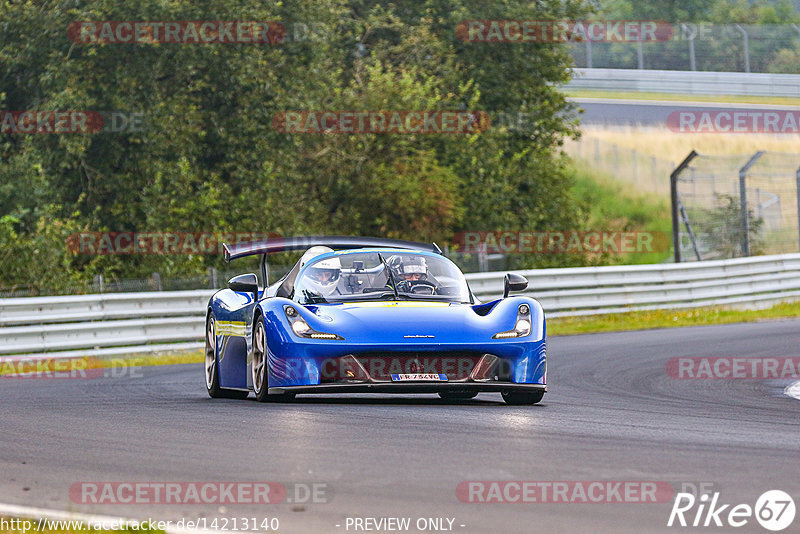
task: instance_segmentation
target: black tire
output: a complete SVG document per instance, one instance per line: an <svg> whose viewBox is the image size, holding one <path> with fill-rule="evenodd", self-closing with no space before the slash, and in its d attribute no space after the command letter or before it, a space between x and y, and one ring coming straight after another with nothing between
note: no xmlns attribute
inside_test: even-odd
<svg viewBox="0 0 800 534"><path fill-rule="evenodd" d="M294 398L294 394L269 394L269 372L267 354L266 334L264 324L260 316L256 318L253 336L253 358L251 368L253 387L256 399L260 402L273 402L290 401Z"/></svg>
<svg viewBox="0 0 800 534"><path fill-rule="evenodd" d="M478 395L478 391L443 391L438 393L439 397L445 400L468 400L474 398Z"/></svg>
<svg viewBox="0 0 800 534"><path fill-rule="evenodd" d="M232 390L221 388L219 384L218 364L216 354L216 343L215 322L213 314L209 314L206 325L205 348L205 378L207 390L210 397L218 398L245 399L250 393L246 391Z"/></svg>
<svg viewBox="0 0 800 534"><path fill-rule="evenodd" d="M544 395L544 391L536 391L532 392L520 391L504 391L502 394L503 399L507 405L533 405L541 401Z"/></svg>

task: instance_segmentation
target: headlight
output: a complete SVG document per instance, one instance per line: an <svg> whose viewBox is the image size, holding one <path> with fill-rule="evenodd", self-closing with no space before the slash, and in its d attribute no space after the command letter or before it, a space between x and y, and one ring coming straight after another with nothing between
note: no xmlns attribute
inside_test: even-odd
<svg viewBox="0 0 800 534"><path fill-rule="evenodd" d="M529 335L531 331L531 322L530 309L527 304L521 304L519 307L515 326L513 330L498 333L491 337L494 339L506 339L523 337Z"/></svg>
<svg viewBox="0 0 800 534"><path fill-rule="evenodd" d="M330 333L318 332L312 329L293 306L287 305L284 308L285 313L290 323L292 330L297 337L316 339L343 340L344 338L338 335Z"/></svg>
<svg viewBox="0 0 800 534"><path fill-rule="evenodd" d="M310 327L303 319L293 321L291 325L294 332L298 335L302 335L312 329Z"/></svg>

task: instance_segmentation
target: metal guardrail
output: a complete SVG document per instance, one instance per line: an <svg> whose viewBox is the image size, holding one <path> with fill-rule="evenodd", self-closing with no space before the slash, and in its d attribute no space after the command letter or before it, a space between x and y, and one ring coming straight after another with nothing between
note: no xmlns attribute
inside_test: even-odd
<svg viewBox="0 0 800 534"><path fill-rule="evenodd" d="M715 305L775 302L800 296L800 253L724 260L675 264L617 266L517 271L529 279L529 288L525 293L537 299L549 317L585 315L654 309L688 308ZM502 278L495 273L476 273L468 276L473 291L481 300L502 294Z"/></svg>
<svg viewBox="0 0 800 534"><path fill-rule="evenodd" d="M214 290L207 290L38 297L0 299L0 356L25 353L38 356L55 352L60 356L93 356L191 349L200 348L204 332L205 307Z"/></svg>
<svg viewBox="0 0 800 534"><path fill-rule="evenodd" d="M588 68L573 68L574 77L565 87L572 89L584 89L616 91L716 95L731 95L800 97L800 75L792 74L779 74L655 70Z"/></svg>
<svg viewBox="0 0 800 534"><path fill-rule="evenodd" d="M548 317L584 315L654 309L690 308L699 306L744 304L755 305L800 298L800 253L692 263L532 270L519 272L529 279L529 288L524 292L540 301ZM212 290L139 293L0 299L0 357L25 353L31 356L86 356L193 349L202 347L205 307ZM502 295L504 272L467 274L473 292L484 302Z"/></svg>

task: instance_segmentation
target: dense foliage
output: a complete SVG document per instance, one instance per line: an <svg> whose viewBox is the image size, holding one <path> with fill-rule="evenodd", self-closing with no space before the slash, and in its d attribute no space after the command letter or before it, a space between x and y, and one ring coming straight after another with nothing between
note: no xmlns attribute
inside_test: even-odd
<svg viewBox="0 0 800 534"><path fill-rule="evenodd" d="M147 276L156 271L167 277L190 276L223 264L217 255L82 255L68 250L67 237L78 232L270 232L285 235L339 233L449 242L459 231L583 229L589 220L585 202L574 193L572 172L559 149L564 139L578 134L577 118L557 86L570 78L569 48L560 44L465 43L454 31L463 20L496 19L562 20L588 18L597 6L585 0L399 0L389 3L372 0L209 0L202 2L171 0L24 0L0 2L0 110L86 110L140 113L144 127L132 131L85 134L0 134L0 288L57 286L103 274L106 278ZM480 110L492 117L522 118L523 128L497 122L483 133L448 135L420 134L287 134L272 126L274 117L289 110ZM279 21L288 32L279 44L85 43L71 39L67 31L75 21ZM624 18L695 19L720 18L730 4L745 17L784 19L785 7L763 8L739 1L641 3L630 0L608 0L605 15ZM604 260L581 257L528 255L513 265L573 265Z"/></svg>
<svg viewBox="0 0 800 534"><path fill-rule="evenodd" d="M0 142L0 288L89 278L97 272L112 276L187 275L220 263L216 256L91 256L71 254L64 245L68 235L80 231L276 232L283 235L345 233L448 242L458 230L573 228L580 223L580 204L570 196L570 178L557 149L565 136L576 135L576 124L564 116L570 106L553 85L569 79L570 57L557 43L526 46L464 43L456 38L454 27L463 19L522 18L580 18L587 12L581 1L399 0L391 4L365 0L300 0L285 2L212 0L200 3L162 0L1 2L2 38L0 46L0 110L112 110L143 113L144 129L126 133L3 135ZM454 135L342 134L285 134L272 127L273 116L286 110L480 110L525 113L531 128L513 131L496 126L483 133ZM138 21L237 20L280 21L288 32L280 44L102 44L73 42L66 33L74 21Z"/></svg>

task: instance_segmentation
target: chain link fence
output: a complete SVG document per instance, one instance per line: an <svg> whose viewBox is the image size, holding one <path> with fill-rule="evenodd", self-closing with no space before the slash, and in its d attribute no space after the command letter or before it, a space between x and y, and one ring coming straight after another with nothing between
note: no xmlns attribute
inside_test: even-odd
<svg viewBox="0 0 800 534"><path fill-rule="evenodd" d="M573 159L581 161L595 169L605 172L620 181L634 186L636 191L655 194L664 198L669 192L669 184L668 177L675 167L675 163L611 142L591 137L584 136L576 140L565 141L564 152Z"/></svg>
<svg viewBox="0 0 800 534"><path fill-rule="evenodd" d="M229 279L249 271L246 267L236 270L218 270L210 267L205 274L191 277L176 278L162 277L160 273L153 273L150 277L131 279L108 278L101 275L95 276L92 282L61 285L56 287L34 288L24 287L0 288L0 298L67 295L161 291L175 291L201 289L220 289L226 287ZM292 265L270 265L269 272L270 283L274 283L291 269Z"/></svg>
<svg viewBox="0 0 800 534"><path fill-rule="evenodd" d="M800 220L798 208L800 201L800 153L783 153L760 151L752 154L729 156L709 156L692 152L671 175L673 238L679 245L675 249L675 261L693 261L796 252L800 249Z"/></svg>
<svg viewBox="0 0 800 534"><path fill-rule="evenodd" d="M676 70L699 71L783 73L800 73L800 26L793 24L763 24L759 25L674 23L670 40L647 42L601 42L588 40L569 44L577 67L596 68Z"/></svg>

